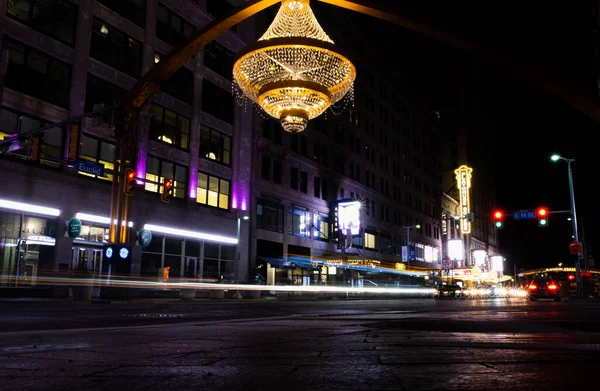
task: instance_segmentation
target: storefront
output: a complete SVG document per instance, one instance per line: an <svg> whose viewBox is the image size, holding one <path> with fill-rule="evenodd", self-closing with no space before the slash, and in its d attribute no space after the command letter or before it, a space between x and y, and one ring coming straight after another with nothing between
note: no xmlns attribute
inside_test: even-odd
<svg viewBox="0 0 600 391"><path fill-rule="evenodd" d="M35 285L37 277L49 274L53 271L54 267L56 228L61 210L7 200L0 199L0 270L2 277L1 284L8 285Z"/></svg>

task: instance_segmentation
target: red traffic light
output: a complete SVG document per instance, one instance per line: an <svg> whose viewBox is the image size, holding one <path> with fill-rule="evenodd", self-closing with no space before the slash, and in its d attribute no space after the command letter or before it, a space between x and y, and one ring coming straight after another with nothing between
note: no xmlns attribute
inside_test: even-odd
<svg viewBox="0 0 600 391"><path fill-rule="evenodd" d="M495 211L493 214L494 218L497 219L501 219L503 216L503 212L501 211Z"/></svg>
<svg viewBox="0 0 600 391"><path fill-rule="evenodd" d="M167 180L165 184L166 189L171 189L173 185L173 181L171 180Z"/></svg>
<svg viewBox="0 0 600 391"><path fill-rule="evenodd" d="M547 208L541 207L537 209L536 213L538 217L544 217L548 215L548 212Z"/></svg>

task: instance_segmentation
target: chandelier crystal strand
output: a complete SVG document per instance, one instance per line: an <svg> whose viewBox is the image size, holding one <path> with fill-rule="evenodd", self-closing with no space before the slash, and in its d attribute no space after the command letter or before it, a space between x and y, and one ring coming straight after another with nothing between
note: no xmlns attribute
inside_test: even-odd
<svg viewBox="0 0 600 391"><path fill-rule="evenodd" d="M239 54L233 69L235 98L239 102L248 99L260 106L268 115L280 120L283 127L288 132L295 133L303 131L310 120L320 115L339 101L341 107L347 106L347 100L353 98L353 83L356 77L355 67L345 56L338 54L333 42L318 23L309 5L309 0L283 0L280 9L274 20L262 37L254 44L250 45Z"/></svg>

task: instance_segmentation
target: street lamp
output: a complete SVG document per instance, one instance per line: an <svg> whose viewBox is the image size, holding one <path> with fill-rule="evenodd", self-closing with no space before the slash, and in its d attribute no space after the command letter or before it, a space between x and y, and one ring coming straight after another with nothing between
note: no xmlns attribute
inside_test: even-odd
<svg viewBox="0 0 600 391"><path fill-rule="evenodd" d="M571 163L575 160L573 159L566 158L556 154L555 154L550 157L551 161L556 162L560 160L566 161L568 166L568 174L570 194L571 208L572 219L573 233L574 233L573 237L578 244L579 242L578 229L576 211L574 190ZM581 253L577 252L576 271L577 295L580 296L582 295L581 275Z"/></svg>
<svg viewBox="0 0 600 391"><path fill-rule="evenodd" d="M406 227L407 233L407 270L410 265L410 229L412 228L416 228L417 230L421 228L421 224L417 224L413 226L404 226L405 229Z"/></svg>

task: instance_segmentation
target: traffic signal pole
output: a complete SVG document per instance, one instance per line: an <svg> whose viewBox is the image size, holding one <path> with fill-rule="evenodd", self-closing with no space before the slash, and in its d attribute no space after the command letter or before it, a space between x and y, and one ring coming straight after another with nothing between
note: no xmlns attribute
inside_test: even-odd
<svg viewBox="0 0 600 391"><path fill-rule="evenodd" d="M568 169L568 174L570 194L572 221L574 237L576 243L579 243L578 228L576 212L575 199L574 191L572 170L571 165L573 159L567 159ZM577 292L577 296L582 296L581 267L581 262L582 256L581 251L577 252L576 267L576 276Z"/></svg>

